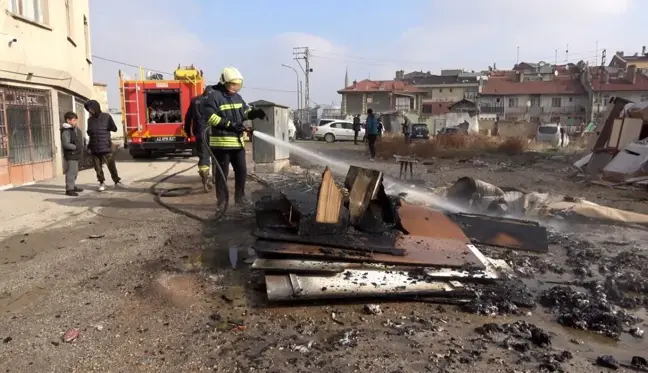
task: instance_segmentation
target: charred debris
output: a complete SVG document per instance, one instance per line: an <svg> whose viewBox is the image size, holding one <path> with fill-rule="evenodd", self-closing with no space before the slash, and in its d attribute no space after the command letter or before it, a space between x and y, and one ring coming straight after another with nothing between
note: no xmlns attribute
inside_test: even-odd
<svg viewBox="0 0 648 373"><path fill-rule="evenodd" d="M382 171L351 166L343 185L339 185L328 168L324 171L318 191L308 192L285 189L258 201L255 207L257 228L254 249L257 255L251 269L264 271L267 298L272 302L351 298L385 298L459 304L470 312L486 314L495 313L517 313L520 307L533 307L533 299L522 283L513 276L512 271L505 261L492 259L483 255L473 243L478 243L518 250L548 252L547 230L536 223L490 216L448 213L409 203L400 197L389 196L385 191Z"/></svg>

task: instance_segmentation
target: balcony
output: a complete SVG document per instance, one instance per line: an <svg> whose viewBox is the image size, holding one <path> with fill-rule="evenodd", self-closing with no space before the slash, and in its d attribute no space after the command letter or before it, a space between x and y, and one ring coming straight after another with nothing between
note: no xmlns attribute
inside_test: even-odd
<svg viewBox="0 0 648 373"><path fill-rule="evenodd" d="M480 113L487 114L504 114L504 107L502 106L496 106L482 105L480 108Z"/></svg>

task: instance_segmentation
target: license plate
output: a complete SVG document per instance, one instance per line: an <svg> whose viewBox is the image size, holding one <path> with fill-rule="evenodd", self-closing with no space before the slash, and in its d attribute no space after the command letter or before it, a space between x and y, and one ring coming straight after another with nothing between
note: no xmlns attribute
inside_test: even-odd
<svg viewBox="0 0 648 373"><path fill-rule="evenodd" d="M176 138L174 137L158 137L157 136L156 141L168 142L171 141L175 141Z"/></svg>

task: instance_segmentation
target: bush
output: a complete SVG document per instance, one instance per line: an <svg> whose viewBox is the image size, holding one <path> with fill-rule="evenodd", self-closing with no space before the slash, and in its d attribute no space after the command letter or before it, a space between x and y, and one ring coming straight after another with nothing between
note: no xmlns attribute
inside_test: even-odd
<svg viewBox="0 0 648 373"><path fill-rule="evenodd" d="M527 149L529 143L528 139L521 137L509 137L499 144L497 151L509 155L519 155L524 153Z"/></svg>
<svg viewBox="0 0 648 373"><path fill-rule="evenodd" d="M402 135L386 134L376 144L376 150L377 156L384 158L389 158L395 155L406 156L414 156L422 158L427 158L435 156L451 155L464 151L473 152L477 151L484 152L500 152L510 155L515 155L523 153L528 148L528 143L526 139L519 137L508 138L503 141L500 137L495 137L479 134L457 134L437 136L427 141L416 140L409 144L404 144L404 139Z"/></svg>

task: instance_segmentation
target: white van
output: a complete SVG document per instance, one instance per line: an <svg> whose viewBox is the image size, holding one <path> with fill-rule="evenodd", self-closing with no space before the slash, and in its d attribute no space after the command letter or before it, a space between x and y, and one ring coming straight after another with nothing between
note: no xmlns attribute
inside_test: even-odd
<svg viewBox="0 0 648 373"><path fill-rule="evenodd" d="M546 143L550 144L555 147L564 147L568 146L569 142L569 137L566 131L566 128L562 126L558 123L550 123L539 125L537 129L536 140L539 143Z"/></svg>

